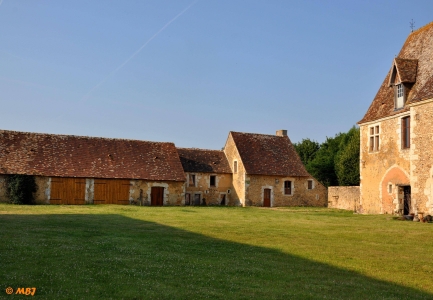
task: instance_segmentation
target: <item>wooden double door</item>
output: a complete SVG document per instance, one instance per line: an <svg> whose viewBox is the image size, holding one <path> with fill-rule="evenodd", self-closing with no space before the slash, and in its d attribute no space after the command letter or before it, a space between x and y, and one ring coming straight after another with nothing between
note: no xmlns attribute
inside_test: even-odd
<svg viewBox="0 0 433 300"><path fill-rule="evenodd" d="M151 206L163 206L164 194L164 187L152 187L151 190Z"/></svg>
<svg viewBox="0 0 433 300"><path fill-rule="evenodd" d="M94 204L119 204L124 205L129 204L129 198L130 182L129 180L115 179L94 179Z"/></svg>
<svg viewBox="0 0 433 300"><path fill-rule="evenodd" d="M57 204L74 205L85 204L85 197L86 179L80 178L71 178L51 177L50 198L50 204Z"/></svg>

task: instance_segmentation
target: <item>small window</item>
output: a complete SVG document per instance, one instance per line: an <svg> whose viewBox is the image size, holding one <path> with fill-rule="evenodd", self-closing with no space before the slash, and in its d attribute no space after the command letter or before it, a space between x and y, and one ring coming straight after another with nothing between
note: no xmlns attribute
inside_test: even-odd
<svg viewBox="0 0 433 300"><path fill-rule="evenodd" d="M292 181L284 181L284 194L287 195L291 195L292 193Z"/></svg>
<svg viewBox="0 0 433 300"><path fill-rule="evenodd" d="M210 187L215 187L216 185L216 177L215 175L211 175L210 178Z"/></svg>
<svg viewBox="0 0 433 300"><path fill-rule="evenodd" d="M370 149L369 147L370 152L379 151L379 134L380 132L379 125L375 125L377 126L370 127Z"/></svg>
<svg viewBox="0 0 433 300"><path fill-rule="evenodd" d="M388 193L390 193L391 195L393 187L392 184L389 184L388 187Z"/></svg>
<svg viewBox="0 0 433 300"><path fill-rule="evenodd" d="M237 173L238 169L237 166L238 168L237 163L237 161L234 161L233 165L233 169L234 173Z"/></svg>
<svg viewBox="0 0 433 300"><path fill-rule="evenodd" d="M398 109L403 107L404 105L404 88L403 84L398 84L396 90L396 103L395 108Z"/></svg>
<svg viewBox="0 0 433 300"><path fill-rule="evenodd" d="M196 177L196 175L192 174L190 174L189 177L189 186L191 187L195 187Z"/></svg>
<svg viewBox="0 0 433 300"><path fill-rule="evenodd" d="M409 116L401 119L402 121L402 125L401 123L402 129L402 148L405 149L410 148L410 118Z"/></svg>
<svg viewBox="0 0 433 300"><path fill-rule="evenodd" d="M308 190L312 190L313 188L313 180L308 180Z"/></svg>

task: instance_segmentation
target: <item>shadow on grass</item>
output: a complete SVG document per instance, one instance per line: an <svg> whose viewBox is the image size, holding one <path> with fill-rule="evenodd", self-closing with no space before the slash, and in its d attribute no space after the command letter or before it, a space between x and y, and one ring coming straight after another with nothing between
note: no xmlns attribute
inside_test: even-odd
<svg viewBox="0 0 433 300"><path fill-rule="evenodd" d="M205 298L218 299L380 299L432 299L433 295L414 289L367 277L354 272L283 253L275 250L216 239L167 226L117 215L4 215L0 216L1 239L0 248L0 298L11 299L23 296L6 295L5 287L37 287L36 297L47 299L199 299Z"/></svg>

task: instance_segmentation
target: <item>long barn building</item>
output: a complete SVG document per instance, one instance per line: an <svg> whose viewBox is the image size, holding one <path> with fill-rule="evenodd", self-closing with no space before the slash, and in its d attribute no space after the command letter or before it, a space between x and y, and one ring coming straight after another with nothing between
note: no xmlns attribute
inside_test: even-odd
<svg viewBox="0 0 433 300"><path fill-rule="evenodd" d="M174 143L140 141L135 140L100 138L65 135L31 133L0 130L0 178L3 183L6 174L21 174L34 175L39 188L36 197L37 203L58 204L127 204L134 203L142 205L180 205L183 199L185 175ZM0 198L5 198L5 190L3 186Z"/></svg>

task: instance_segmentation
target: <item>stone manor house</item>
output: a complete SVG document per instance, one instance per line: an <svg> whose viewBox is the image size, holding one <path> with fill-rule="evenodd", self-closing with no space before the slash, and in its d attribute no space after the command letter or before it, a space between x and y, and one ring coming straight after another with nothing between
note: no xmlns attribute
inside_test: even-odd
<svg viewBox="0 0 433 300"><path fill-rule="evenodd" d="M360 174L360 196L357 211L365 213L398 213L403 214L416 213L433 214L433 22L410 34L399 53L392 61L391 67L364 117L359 123L361 135Z"/></svg>
<svg viewBox="0 0 433 300"><path fill-rule="evenodd" d="M0 130L0 201L7 201L5 193L5 176L12 174L21 174L34 175L38 186L36 197L37 203L52 204L129 204L158 206L167 205L219 205L272 207L277 206L326 206L327 198L326 188L311 176L306 170L287 135L287 130L279 130L276 135L230 132L223 150L176 148L174 143L47 134Z"/></svg>

